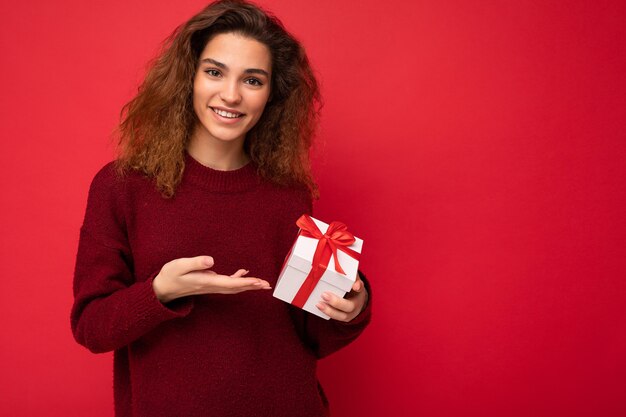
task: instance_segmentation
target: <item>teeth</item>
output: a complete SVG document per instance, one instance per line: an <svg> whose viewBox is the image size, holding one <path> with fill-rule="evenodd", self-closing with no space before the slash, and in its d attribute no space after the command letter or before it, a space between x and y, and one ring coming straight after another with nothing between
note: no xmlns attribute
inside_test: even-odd
<svg viewBox="0 0 626 417"><path fill-rule="evenodd" d="M236 114L225 111L220 110L218 109L212 108L213 111L221 116L229 118L235 118L240 117L240 114Z"/></svg>

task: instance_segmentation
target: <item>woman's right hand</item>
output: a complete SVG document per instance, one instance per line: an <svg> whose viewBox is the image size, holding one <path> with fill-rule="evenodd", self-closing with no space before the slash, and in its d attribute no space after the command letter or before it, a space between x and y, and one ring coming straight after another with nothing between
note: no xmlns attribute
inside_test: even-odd
<svg viewBox="0 0 626 417"><path fill-rule="evenodd" d="M215 264L212 256L199 256L192 258L181 258L172 260L164 265L152 283L155 294L163 304L181 297L192 295L216 293L223 294L233 294L249 290L272 289L267 281L253 277L244 277L249 271L241 269L229 276L219 274L209 269Z"/></svg>

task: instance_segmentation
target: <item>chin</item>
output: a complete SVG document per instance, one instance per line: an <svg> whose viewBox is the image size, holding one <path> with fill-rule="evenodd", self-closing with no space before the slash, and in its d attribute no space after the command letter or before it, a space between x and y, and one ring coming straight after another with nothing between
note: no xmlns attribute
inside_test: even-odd
<svg viewBox="0 0 626 417"><path fill-rule="evenodd" d="M245 132L241 129L236 130L225 128L218 126L204 124L200 124L197 128L201 136L205 136L207 135L220 141L229 142L234 141L243 136L245 136Z"/></svg>
<svg viewBox="0 0 626 417"><path fill-rule="evenodd" d="M246 135L241 133L237 134L229 134L225 135L217 133L217 131L214 135L213 133L209 132L210 136L221 142L235 142L239 140L241 138L242 142Z"/></svg>

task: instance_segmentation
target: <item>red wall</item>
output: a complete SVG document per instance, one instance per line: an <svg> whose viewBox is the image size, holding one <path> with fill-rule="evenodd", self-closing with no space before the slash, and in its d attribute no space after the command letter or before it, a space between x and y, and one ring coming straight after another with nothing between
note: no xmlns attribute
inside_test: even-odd
<svg viewBox="0 0 626 417"><path fill-rule="evenodd" d="M323 198L315 206L317 218L344 221L365 242L362 266L372 281L375 310L372 325L352 346L320 362L320 373L336 417L393 415L398 416L626 416L626 219L626 131L626 9L623 1L538 2L534 1L308 1L263 0L305 44L322 82L326 105L315 164ZM106 1L18 2L1 4L1 128L0 177L2 188L0 247L1 251L0 416L112 416L112 354L93 355L73 341L69 325L73 265L89 182L96 171L114 155L108 139L123 104L133 95L147 61L172 29L202 7L203 2Z"/></svg>

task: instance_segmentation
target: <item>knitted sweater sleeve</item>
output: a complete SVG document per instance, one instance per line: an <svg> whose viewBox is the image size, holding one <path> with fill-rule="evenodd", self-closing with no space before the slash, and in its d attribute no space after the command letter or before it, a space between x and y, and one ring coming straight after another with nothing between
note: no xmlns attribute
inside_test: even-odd
<svg viewBox="0 0 626 417"><path fill-rule="evenodd" d="M191 296L164 305L157 299L152 287L152 281L159 271L155 271L147 280L137 281L133 274L133 259L126 233L123 203L123 183L116 178L112 163L109 163L96 174L90 186L85 216L80 232L73 282L74 303L71 310L71 327L75 340L96 354L122 348L154 328L160 323L166 320L187 315L191 310L193 301Z"/></svg>
<svg viewBox="0 0 626 417"><path fill-rule="evenodd" d="M364 273L360 269L359 274L365 285L368 295L368 299L365 309L351 321L346 323L332 319L327 320L290 305L291 314L300 338L315 354L320 359L329 355L348 345L361 334L371 321L372 301L372 293L370 284ZM298 218L301 214L306 213L313 215L312 201L307 192L299 205L294 205L296 212L292 213L292 217ZM294 230L297 231L297 225Z"/></svg>
<svg viewBox="0 0 626 417"><path fill-rule="evenodd" d="M369 300L364 310L350 322L343 322L332 319L326 320L303 310L290 306L295 323L302 339L315 354L320 359L329 355L348 345L359 336L371 321L371 313L372 297L370 285L363 273L359 271L361 277L368 292Z"/></svg>

